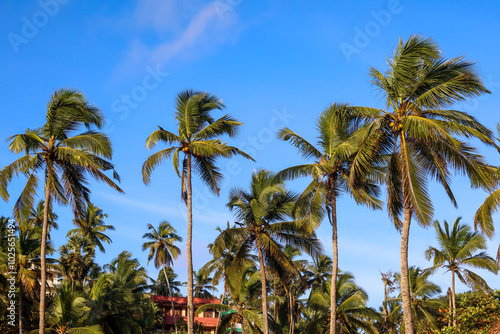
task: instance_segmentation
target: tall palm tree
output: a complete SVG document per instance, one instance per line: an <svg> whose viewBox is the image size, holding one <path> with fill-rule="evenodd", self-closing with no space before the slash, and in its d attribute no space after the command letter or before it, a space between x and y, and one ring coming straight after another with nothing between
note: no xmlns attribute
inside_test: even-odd
<svg viewBox="0 0 500 334"><path fill-rule="evenodd" d="M265 263L272 259L288 269L294 269L293 264L283 251L282 243L291 245L310 254L314 257L318 256L321 251L320 243L304 224L300 225L293 221L293 209L298 196L286 189L283 180L270 171L261 170L253 173L249 191L235 188L230 191L230 200L227 205L239 221L235 223L237 227L224 230L215 241L218 246L231 244L235 242L241 244L240 252L244 254L254 248L258 253L261 276L263 327L264 334L269 334L267 291L266 267ZM237 266L241 267L243 262L239 262Z"/></svg>
<svg viewBox="0 0 500 334"><path fill-rule="evenodd" d="M460 224L461 217L458 217L451 228L448 222L444 221L444 229L437 220L433 223L439 248L430 247L426 250L425 255L427 260L433 259L433 269L443 268L452 273L452 290L451 301L453 313L453 325L456 326L455 276L456 275L460 281L470 287L481 290L490 290L485 280L472 271L463 267L472 267L480 269L485 269L496 274L498 270L497 264L493 258L487 255L484 251L478 252L478 251L487 249L486 241L485 237L474 231L471 231L470 227L464 224Z"/></svg>
<svg viewBox="0 0 500 334"><path fill-rule="evenodd" d="M171 157L176 173L181 179L181 194L187 206L187 234L186 251L188 271L188 283L187 290L188 308L187 312L188 324L188 333L193 334L194 319L193 288L192 241L192 169L200 176L202 180L215 194L219 195L219 185L223 176L219 168L215 165L216 159L221 157L228 158L237 155L241 155L248 159L253 159L245 153L234 147L228 145L219 139L222 135L235 136L238 128L242 124L227 114L216 120L211 116L210 112L215 109L221 109L225 106L217 96L207 93L191 90L184 90L177 95L175 116L178 128L177 134L164 130L161 126L146 139L146 147L151 150L160 141L167 145L175 145L159 151L150 156L143 165L142 171L144 184L149 185L152 171L160 164ZM182 151L184 155L182 162L182 171L179 171L179 156Z"/></svg>
<svg viewBox="0 0 500 334"><path fill-rule="evenodd" d="M112 153L110 139L103 133L90 129L93 125L100 129L104 123L104 119L99 109L89 103L81 92L74 90L62 89L54 92L47 106L46 122L42 127L35 129L27 129L25 133L12 136L7 139L10 143L8 148L15 153L24 153L24 156L5 167L0 172L0 194L5 201L9 201L9 194L7 188L13 177L21 173L29 178L14 207L14 216L19 221L28 217L34 203L34 199L39 182L38 174L42 174L44 187L44 217L42 227L41 260L40 320L39 333L43 334L45 329L46 253L47 228L49 217L49 209L53 200L61 204L70 204L76 216L83 214L85 205L90 199L90 190L87 186L87 174L100 181L104 182L120 192L124 192L103 172L113 170L113 178L120 180L112 164L105 159L111 159ZM86 126L88 130L80 134L72 135L73 131L77 129L82 125Z"/></svg>
<svg viewBox="0 0 500 334"><path fill-rule="evenodd" d="M174 271L172 267L168 266L165 268L166 278L165 277L164 272L159 272L156 282L157 282L157 286L155 288L154 292L159 295L168 295L172 294L172 296L180 296L180 288L183 284L177 280L178 275ZM166 282L168 280L169 283L167 287Z"/></svg>
<svg viewBox="0 0 500 334"><path fill-rule="evenodd" d="M298 149L304 158L312 158L316 161L312 163L290 167L278 173L288 179L306 176L310 176L314 179L307 187L301 197L310 200L313 216L324 211L328 212L328 218L332 226L332 241L333 253L331 289L331 318L336 319L335 290L338 265L337 207L337 197L342 193L347 192L351 194L357 203L367 205L373 209L380 208L381 203L375 198L378 194L378 187L368 178L360 176L354 184L346 182L349 176L351 164L357 153L359 135L356 131L361 123L356 111L343 104L334 103L320 114L317 123L318 145L315 146L299 135L288 128L280 129L278 137L289 142ZM335 334L335 327L333 321L330 328L330 334Z"/></svg>
<svg viewBox="0 0 500 334"><path fill-rule="evenodd" d="M88 202L84 214L73 220L74 224L79 227L71 230L67 233L67 238L79 234L88 239L93 245L97 246L102 253L105 253L103 242L110 244L112 242L111 238L104 233L108 230L115 230L114 225L106 225L103 220L108 217L100 208Z"/></svg>
<svg viewBox="0 0 500 334"><path fill-rule="evenodd" d="M428 269L424 270L418 267L412 266L409 270L410 294L411 298L411 310L415 324L427 327L429 323L431 329L437 329L436 324L436 318L437 310L446 307L442 300L436 298L441 292L441 288L436 284L430 281L429 278L433 271ZM394 273L394 279L400 289L401 287L401 275L398 273ZM396 302L401 302L401 293L399 297L391 299ZM396 312L401 309L401 303L393 310ZM428 332L430 328L422 328L422 331Z"/></svg>
<svg viewBox="0 0 500 334"><path fill-rule="evenodd" d="M492 132L467 113L449 109L453 104L488 92L474 71L473 63L466 61L462 57L447 59L442 56L439 48L431 39L413 34L405 43L401 39L392 58L388 60L389 68L385 73L371 67L370 71L371 83L378 89L385 99L385 108L380 109L361 107L357 108L369 121L360 151L352 165L350 182L355 182L357 174L363 174L372 166L371 162L382 163L386 167L387 204L388 212L397 229L401 231L401 282L405 329L405 333L414 334L412 316L410 310L410 296L408 276L408 249L410 226L413 217L422 225L428 225L432 223L433 208L428 189L428 181L432 178L443 186L452 203L456 202L449 183L453 169L469 177L472 187L492 188L492 169L477 152L475 148L459 138L476 138L488 145L494 145Z"/></svg>
<svg viewBox="0 0 500 334"><path fill-rule="evenodd" d="M154 258L154 265L156 269L162 267L162 268L170 295L172 309L172 313L174 317L174 325L175 323L175 312L173 300L173 295L170 287L170 283L165 269L166 265L170 267L181 252L179 248L175 244L175 242L181 242L182 238L176 234L176 229L170 225L170 223L166 221L161 221L157 230L152 224L148 224L148 232L143 235L144 239L151 240L144 243L142 249L145 250L149 250L147 265L150 260ZM177 332L177 327L175 324L176 334Z"/></svg>

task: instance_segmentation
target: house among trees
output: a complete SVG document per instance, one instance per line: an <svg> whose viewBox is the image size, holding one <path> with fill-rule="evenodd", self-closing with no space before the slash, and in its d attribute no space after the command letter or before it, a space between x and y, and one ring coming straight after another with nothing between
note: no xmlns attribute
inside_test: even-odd
<svg viewBox="0 0 500 334"><path fill-rule="evenodd" d="M164 311L164 322L166 331L175 329L174 323L181 317L187 322L187 297L173 297L174 311L172 313L172 304L171 297L167 296L162 296L154 295L150 298ZM208 334L215 334L219 314L217 311L209 309L199 314L195 314L194 321L202 325L205 333ZM221 303L221 299L209 298L193 298L194 308L196 310L201 306L207 304Z"/></svg>

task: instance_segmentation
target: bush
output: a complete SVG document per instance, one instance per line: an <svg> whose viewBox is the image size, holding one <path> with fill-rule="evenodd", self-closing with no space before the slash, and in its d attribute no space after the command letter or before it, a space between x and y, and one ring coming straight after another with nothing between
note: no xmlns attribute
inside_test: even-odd
<svg viewBox="0 0 500 334"><path fill-rule="evenodd" d="M497 290L490 294L486 294L478 292L472 292L457 294L457 333L462 334L486 334L491 327L500 319L500 290ZM435 331L436 334L455 334L453 327L447 327L448 321L450 317L449 313L442 309L441 315L438 320L439 324L442 326L439 331Z"/></svg>

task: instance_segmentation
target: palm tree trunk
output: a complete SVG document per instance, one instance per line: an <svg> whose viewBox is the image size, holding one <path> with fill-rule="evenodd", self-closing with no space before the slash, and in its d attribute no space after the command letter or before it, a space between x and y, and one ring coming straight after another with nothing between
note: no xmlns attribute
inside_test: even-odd
<svg viewBox="0 0 500 334"><path fill-rule="evenodd" d="M453 269L452 272L452 300L453 318L453 327L456 328L456 309L455 290L455 273Z"/></svg>
<svg viewBox="0 0 500 334"><path fill-rule="evenodd" d="M263 255L260 243L257 237L257 242L256 240L259 256L260 268L261 272L262 302L262 312L264 331L263 329L263 334L269 334L268 321L268 313L267 296L266 279L266 275L264 262Z"/></svg>
<svg viewBox="0 0 500 334"><path fill-rule="evenodd" d="M173 314L175 330L176 334L177 334L176 318L174 305L173 301L173 297L168 278L165 270L165 266L163 266L163 273L164 273L171 300L172 314Z"/></svg>
<svg viewBox="0 0 500 334"><path fill-rule="evenodd" d="M219 324L221 317L222 311L219 311L218 314L218 319L216 324L215 333L219 332L218 331ZM226 290L226 284L224 280L224 284L223 293L221 297L221 304L223 304L225 296Z"/></svg>
<svg viewBox="0 0 500 334"><path fill-rule="evenodd" d="M18 320L19 326L19 334L23 334L23 321L22 323L23 317L23 313L22 306L23 308L22 297L23 299L22 292L22 285L19 281L19 313L19 322Z"/></svg>
<svg viewBox="0 0 500 334"><path fill-rule="evenodd" d="M45 310L46 288L46 244L47 234L48 216L48 212L50 204L50 187L47 179L45 182L45 196L44 213L42 229L41 250L40 256L41 258L41 280L39 312L39 334L45 334Z"/></svg>
<svg viewBox="0 0 500 334"><path fill-rule="evenodd" d="M289 334L294 334L294 326L295 328L294 320L294 316L293 312L294 308L293 306L294 302L292 300L292 294L290 290L289 293L289 303L290 321L289 330Z"/></svg>
<svg viewBox="0 0 500 334"><path fill-rule="evenodd" d="M193 274L192 251L192 224L193 226L192 217L192 198L191 169L191 154L187 152L187 213L188 217L187 238L186 244L187 252L188 281L187 292L187 316L188 334L194 334L194 315L193 292Z"/></svg>
<svg viewBox="0 0 500 334"><path fill-rule="evenodd" d="M453 306L452 298L453 300L451 289L452 288L448 288L447 294L448 300L449 312L448 327L451 327L451 323Z"/></svg>
<svg viewBox="0 0 500 334"><path fill-rule="evenodd" d="M411 299L409 287L408 260L409 232L410 231L411 217L412 213L408 204L404 204L404 213L403 226L401 234L401 247L400 251L401 261L401 291L403 308L403 312L405 328L405 334L414 334L413 318L411 311Z"/></svg>
<svg viewBox="0 0 500 334"><path fill-rule="evenodd" d="M330 314L330 334L336 334L336 317L337 313L336 306L336 288L338 265L338 245L337 226L336 203L336 194L334 189L330 189L330 194L331 217L332 229L332 246L333 250L332 265L331 290L330 297L330 303L331 307Z"/></svg>

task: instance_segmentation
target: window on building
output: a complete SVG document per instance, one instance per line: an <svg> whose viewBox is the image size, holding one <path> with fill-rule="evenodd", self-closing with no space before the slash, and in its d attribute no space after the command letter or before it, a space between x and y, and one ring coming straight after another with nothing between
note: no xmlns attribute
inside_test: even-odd
<svg viewBox="0 0 500 334"><path fill-rule="evenodd" d="M213 318L213 312L214 314L213 310L209 310L205 311L204 317L211 318Z"/></svg>

